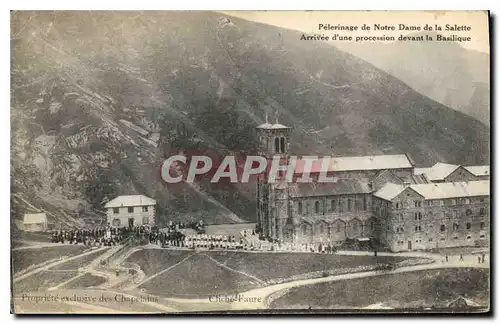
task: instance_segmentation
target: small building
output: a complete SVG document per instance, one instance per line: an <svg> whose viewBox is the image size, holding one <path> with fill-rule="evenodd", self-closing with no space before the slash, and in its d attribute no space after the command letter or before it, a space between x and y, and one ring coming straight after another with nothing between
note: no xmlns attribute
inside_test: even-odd
<svg viewBox="0 0 500 324"><path fill-rule="evenodd" d="M107 213L107 223L114 227L129 227L145 225L153 226L155 223L155 212L156 200L143 195L126 195L122 196L119 196L108 202L105 206Z"/></svg>
<svg viewBox="0 0 500 324"><path fill-rule="evenodd" d="M44 213L34 213L32 214L26 214L24 215L23 224L24 231L33 232L39 232L46 231L48 226L46 214Z"/></svg>

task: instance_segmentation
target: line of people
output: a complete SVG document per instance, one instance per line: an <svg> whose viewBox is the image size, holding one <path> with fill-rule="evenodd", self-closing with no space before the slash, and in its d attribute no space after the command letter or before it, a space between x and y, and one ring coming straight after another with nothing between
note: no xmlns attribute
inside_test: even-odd
<svg viewBox="0 0 500 324"><path fill-rule="evenodd" d="M51 241L54 243L82 244L88 246L112 246L121 243L124 237L122 232L119 228L102 227L91 229L81 229L59 230L52 233Z"/></svg>

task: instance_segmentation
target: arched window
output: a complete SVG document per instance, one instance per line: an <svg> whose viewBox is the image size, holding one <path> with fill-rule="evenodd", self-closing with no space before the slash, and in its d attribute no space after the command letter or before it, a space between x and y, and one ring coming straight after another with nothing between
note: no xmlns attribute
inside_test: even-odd
<svg viewBox="0 0 500 324"><path fill-rule="evenodd" d="M319 212L319 203L317 200L315 203L315 213L318 214Z"/></svg>
<svg viewBox="0 0 500 324"><path fill-rule="evenodd" d="M279 153L280 151L280 141L278 137L276 137L275 140L275 153Z"/></svg>
<svg viewBox="0 0 500 324"><path fill-rule="evenodd" d="M280 141L280 145L281 153L285 153L285 138L283 137L281 137Z"/></svg>
<svg viewBox="0 0 500 324"><path fill-rule="evenodd" d="M298 213L301 214L303 213L302 206L302 202L299 201L298 204Z"/></svg>

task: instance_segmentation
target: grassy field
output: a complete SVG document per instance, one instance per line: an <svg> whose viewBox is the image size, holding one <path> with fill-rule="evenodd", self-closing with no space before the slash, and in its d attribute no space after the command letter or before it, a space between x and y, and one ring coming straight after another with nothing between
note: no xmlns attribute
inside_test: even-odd
<svg viewBox="0 0 500 324"><path fill-rule="evenodd" d="M263 280L267 280L281 278L287 278L292 276L311 272L335 269L344 269L380 263L380 264L405 260L407 258L401 257L377 256L346 256L323 254L301 253L253 253L216 251L218 252L206 252L213 258L233 269L247 273L257 277Z"/></svg>
<svg viewBox="0 0 500 324"><path fill-rule="evenodd" d="M197 254L168 271L143 284L138 288L144 288L148 292L154 295L169 297L172 296L183 298L199 298L209 296L215 294L227 294L236 293L260 286L257 281L243 274L231 271L218 265L207 256L202 254Z"/></svg>
<svg viewBox="0 0 500 324"><path fill-rule="evenodd" d="M77 270L82 267L84 267L90 264L90 263L108 250L108 248L107 248L100 251L81 257L68 262L64 263L52 268L52 270Z"/></svg>
<svg viewBox="0 0 500 324"><path fill-rule="evenodd" d="M293 288L285 295L275 300L271 304L272 309L306 309L310 307L316 309L362 308L367 306L381 303L385 306L397 309L400 308L444 307L451 301L461 296L471 299L480 304L487 304L489 289L488 270L480 269L454 268L450 269L428 270L363 278L326 283Z"/></svg>
<svg viewBox="0 0 500 324"><path fill-rule="evenodd" d="M195 252L184 250L178 250L156 249L146 249L135 252L124 261L138 264L146 275L146 276L150 276L171 266L181 261L181 260L194 253Z"/></svg>
<svg viewBox="0 0 500 324"><path fill-rule="evenodd" d="M57 259L61 257L70 257L78 254L83 252L89 248L82 245L61 245L61 246L38 248L33 248L20 250L16 250L12 251L12 268L14 273L18 272L29 267L29 266L39 264L53 259Z"/></svg>
<svg viewBox="0 0 500 324"><path fill-rule="evenodd" d="M77 275L79 273L76 271L42 271L38 273L28 277L13 284L13 290L15 294L44 290L57 285Z"/></svg>
<svg viewBox="0 0 500 324"><path fill-rule="evenodd" d="M95 287L102 284L106 282L106 279L102 277L92 275L88 273L87 273L82 276L70 282L66 285L64 287L65 289L82 288Z"/></svg>
<svg viewBox="0 0 500 324"><path fill-rule="evenodd" d="M44 233L42 232L38 233L34 232L12 231L11 234L11 239L14 240L30 241L39 242L51 242L51 234L49 233Z"/></svg>
<svg viewBox="0 0 500 324"><path fill-rule="evenodd" d="M216 294L227 294L240 292L268 284L272 280L289 280L292 276L335 269L350 269L375 264L381 264L400 261L407 259L402 257L368 256L341 256L322 254L296 253L251 253L224 251L206 251L198 253L190 251L151 249L144 249L134 253L125 261L138 264L144 272L147 277L151 276L171 267L169 270L142 284L139 288L144 289L149 293L161 296L173 296L187 298L196 298Z"/></svg>

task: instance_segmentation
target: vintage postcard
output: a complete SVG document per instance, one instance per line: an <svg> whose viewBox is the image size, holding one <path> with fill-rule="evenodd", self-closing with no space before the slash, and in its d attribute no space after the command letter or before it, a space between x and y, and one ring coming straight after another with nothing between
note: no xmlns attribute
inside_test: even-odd
<svg viewBox="0 0 500 324"><path fill-rule="evenodd" d="M11 311L16 314L46 314L273 313L364 313L488 313L490 309L490 88L489 13L485 11L360 11L252 11L219 12L199 11L11 11Z"/></svg>

